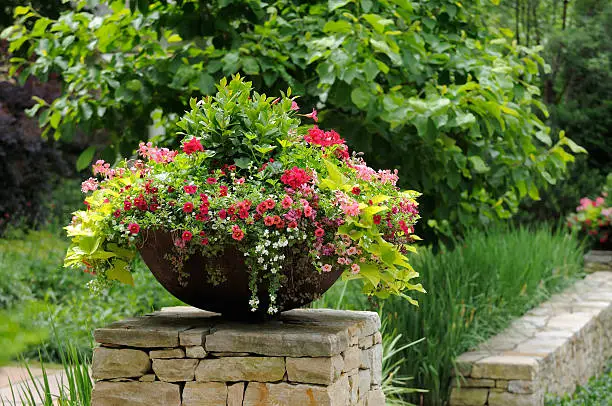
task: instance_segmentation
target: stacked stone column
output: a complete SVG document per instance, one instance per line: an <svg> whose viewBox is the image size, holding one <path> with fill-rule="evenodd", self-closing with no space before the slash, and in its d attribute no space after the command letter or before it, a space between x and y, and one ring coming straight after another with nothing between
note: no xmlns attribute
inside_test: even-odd
<svg viewBox="0 0 612 406"><path fill-rule="evenodd" d="M204 405L250 406L277 405L384 406L385 400L382 391L382 349L379 319L377 313L324 310L296 310L284 313L280 320L261 324L229 322L214 314L187 307L179 307L115 323L95 331L95 339L101 345L94 350L92 373L96 381L92 397L92 406L123 405L183 405L187 406Z"/></svg>

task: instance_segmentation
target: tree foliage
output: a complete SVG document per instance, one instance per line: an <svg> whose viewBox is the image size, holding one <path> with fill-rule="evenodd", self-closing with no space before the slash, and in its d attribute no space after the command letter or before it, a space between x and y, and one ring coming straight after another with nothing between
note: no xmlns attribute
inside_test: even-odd
<svg viewBox="0 0 612 406"><path fill-rule="evenodd" d="M431 226L443 232L511 216L522 198L539 199L539 189L556 182L580 147L562 134L555 136L542 120L548 113L539 99L538 76L545 62L534 50L514 44L511 30L486 27L483 11L497 1L477 0L468 5L448 0L415 1L401 0L336 0L303 2L278 0L265 4L250 0L137 2L127 9L123 0L89 10L81 3L55 20L43 17L30 7L16 7L17 22L2 34L11 41L11 50L23 56L13 58L13 71L44 78L51 72L61 72L65 85L62 96L50 104L42 102L33 109L46 133L69 138L77 126L92 131L103 128L110 136L109 146L100 153L107 159L131 153L139 140L147 138L150 123L166 127L165 140L172 144L176 115L184 110L189 97L213 93L216 79L240 71L253 81L256 88L275 94L288 86L302 96L300 106L316 105L321 111L322 125L340 129L355 146L372 157L377 166L396 166L405 179L404 186L424 191L423 211Z"/></svg>

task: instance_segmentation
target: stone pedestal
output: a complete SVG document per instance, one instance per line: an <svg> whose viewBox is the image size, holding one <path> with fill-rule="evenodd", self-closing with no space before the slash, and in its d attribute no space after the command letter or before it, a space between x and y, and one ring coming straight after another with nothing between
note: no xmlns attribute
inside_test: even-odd
<svg viewBox="0 0 612 406"><path fill-rule="evenodd" d="M608 271L612 272L612 251L592 250L584 256L584 268L585 272L589 273L601 271Z"/></svg>
<svg viewBox="0 0 612 406"><path fill-rule="evenodd" d="M281 405L300 406L315 405L345 406L349 405L384 406L385 400L381 389L382 377L382 350L379 318L377 313L328 310L295 310L284 313L278 321L255 324L230 322L215 314L188 307L174 307L141 317L124 320L96 330L94 336L100 346L94 350L92 374L96 381L92 396L92 406L128 405L141 406L199 405L248 406Z"/></svg>

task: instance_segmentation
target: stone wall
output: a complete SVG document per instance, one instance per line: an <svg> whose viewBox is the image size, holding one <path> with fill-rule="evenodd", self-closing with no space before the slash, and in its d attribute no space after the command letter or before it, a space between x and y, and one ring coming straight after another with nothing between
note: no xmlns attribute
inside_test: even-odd
<svg viewBox="0 0 612 406"><path fill-rule="evenodd" d="M573 392L577 384L584 384L592 376L601 372L612 353L612 272L598 272L589 275L562 293L553 296L547 301L512 323L508 329L490 339L475 350L462 354L457 361L450 402L450 406L540 406L544 404L545 393L561 394Z"/></svg>
<svg viewBox="0 0 612 406"><path fill-rule="evenodd" d="M592 250L584 256L584 268L585 272L590 273L600 271L608 271L612 272L612 251L604 251Z"/></svg>
<svg viewBox="0 0 612 406"><path fill-rule="evenodd" d="M167 308L147 316L124 320L96 330L94 336L100 346L94 349L92 372L95 382L92 398L92 406L128 405L139 406L199 405L248 406L281 405L302 406L319 405L342 406L352 405L369 406L384 406L385 400L381 389L382 377L382 349L379 318L376 313L327 310L295 310L283 313L280 320L263 324L230 323L214 314L187 307Z"/></svg>

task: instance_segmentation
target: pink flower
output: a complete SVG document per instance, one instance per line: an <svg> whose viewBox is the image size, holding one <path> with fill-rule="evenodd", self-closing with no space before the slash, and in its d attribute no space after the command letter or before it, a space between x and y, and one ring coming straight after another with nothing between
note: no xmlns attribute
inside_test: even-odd
<svg viewBox="0 0 612 406"><path fill-rule="evenodd" d="M204 149L202 145L198 139L194 137L193 137L183 145L183 150L187 155L191 155L197 151L204 151Z"/></svg>
<svg viewBox="0 0 612 406"><path fill-rule="evenodd" d="M98 187L98 180L94 178L91 177L83 182L82 181L81 189L83 193L87 193L89 191L95 191Z"/></svg>
<svg viewBox="0 0 612 406"><path fill-rule="evenodd" d="M325 233L325 231L321 228L317 228L315 231L315 236L319 237L323 237Z"/></svg>
<svg viewBox="0 0 612 406"><path fill-rule="evenodd" d="M281 202L281 205L283 209L289 209L293 203L293 201L289 196L285 196Z"/></svg>
<svg viewBox="0 0 612 406"><path fill-rule="evenodd" d="M241 178L235 179L234 182L236 184L243 184L245 182L245 178L243 177Z"/></svg>
<svg viewBox="0 0 612 406"><path fill-rule="evenodd" d="M244 238L245 234L243 230L238 226L234 225L232 228L232 238L238 241L240 241Z"/></svg>
<svg viewBox="0 0 612 406"><path fill-rule="evenodd" d="M315 122L318 122L317 111L313 108L312 112L308 114L304 115L304 117L312 118Z"/></svg>
<svg viewBox="0 0 612 406"><path fill-rule="evenodd" d="M352 202L348 204L343 204L342 207L341 207L345 214L349 216L358 216L360 211L359 208L359 204L355 201Z"/></svg>
<svg viewBox="0 0 612 406"><path fill-rule="evenodd" d="M196 193L197 189L197 186L195 185L185 185L183 188L186 194L192 194Z"/></svg>
<svg viewBox="0 0 612 406"><path fill-rule="evenodd" d="M332 266L330 264L326 264L322 266L322 271L325 272L331 272L332 270Z"/></svg>
<svg viewBox="0 0 612 406"><path fill-rule="evenodd" d="M224 185L220 186L220 191L219 193L221 197L226 196L227 196L228 192L228 187Z"/></svg>
<svg viewBox="0 0 612 406"><path fill-rule="evenodd" d="M360 266L357 264L352 264L351 267L351 272L354 274L358 274L360 271Z"/></svg>
<svg viewBox="0 0 612 406"><path fill-rule="evenodd" d="M138 234L140 230L140 226L136 223L130 223L128 226L128 231L132 234Z"/></svg>
<svg viewBox="0 0 612 406"><path fill-rule="evenodd" d="M295 111L299 110L299 108L298 104L294 101L292 101L291 110Z"/></svg>
<svg viewBox="0 0 612 406"><path fill-rule="evenodd" d="M353 255L357 254L357 248L353 246L351 247L347 250L347 254L349 255Z"/></svg>
<svg viewBox="0 0 612 406"><path fill-rule="evenodd" d="M595 201L594 206L600 206L604 204L605 203L605 199L602 197L597 197Z"/></svg>
<svg viewBox="0 0 612 406"><path fill-rule="evenodd" d="M193 203L191 202L186 202L183 207L183 212L187 213L191 213L193 211L194 207Z"/></svg>
<svg viewBox="0 0 612 406"><path fill-rule="evenodd" d="M211 184L215 184L217 183L217 179L213 177L208 177L207 179L207 183L213 185Z"/></svg>

